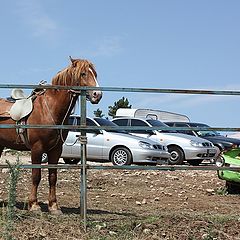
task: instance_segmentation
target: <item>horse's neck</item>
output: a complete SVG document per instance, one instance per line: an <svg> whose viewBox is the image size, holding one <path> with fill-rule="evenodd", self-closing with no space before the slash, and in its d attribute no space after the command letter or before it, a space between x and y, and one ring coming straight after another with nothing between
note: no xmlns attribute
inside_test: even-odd
<svg viewBox="0 0 240 240"><path fill-rule="evenodd" d="M53 119L56 124L62 124L64 119L66 119L71 113L76 103L77 99L76 95L75 98L69 91L65 90L50 90L46 92L46 98L45 98L47 106L48 107Z"/></svg>

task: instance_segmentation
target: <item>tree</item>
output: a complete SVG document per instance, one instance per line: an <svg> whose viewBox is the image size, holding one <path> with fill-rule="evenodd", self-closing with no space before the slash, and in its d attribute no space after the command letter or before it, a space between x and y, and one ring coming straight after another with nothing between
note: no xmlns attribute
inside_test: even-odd
<svg viewBox="0 0 240 240"><path fill-rule="evenodd" d="M103 111L98 108L95 112L94 110L94 113L95 117L99 117L101 118L105 115L101 112Z"/></svg>
<svg viewBox="0 0 240 240"><path fill-rule="evenodd" d="M108 115L112 117L114 117L116 115L116 111L120 108L131 108L132 106L133 105L129 105L129 102L127 98L123 97L120 99L116 102L115 101L113 106L108 106L109 112L108 110Z"/></svg>

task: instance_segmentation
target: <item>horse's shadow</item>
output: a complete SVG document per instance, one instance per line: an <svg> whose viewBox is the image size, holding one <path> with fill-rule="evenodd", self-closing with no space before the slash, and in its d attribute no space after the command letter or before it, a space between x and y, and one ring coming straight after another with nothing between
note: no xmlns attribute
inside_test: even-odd
<svg viewBox="0 0 240 240"><path fill-rule="evenodd" d="M102 214L106 215L108 214L112 215L127 216L134 216L136 215L129 212L115 212L99 209L87 209L87 214L92 214L90 215L99 214L97 215ZM71 207L66 207L62 206L61 209L63 213L63 214L67 215L76 214L80 215L81 214L80 207L73 208ZM19 210L27 210L27 206L26 202L17 202L16 204L16 208ZM46 203L40 202L39 201L40 208L41 206L41 211L45 213L48 213L48 206ZM0 201L0 208L7 207L8 203L5 201Z"/></svg>

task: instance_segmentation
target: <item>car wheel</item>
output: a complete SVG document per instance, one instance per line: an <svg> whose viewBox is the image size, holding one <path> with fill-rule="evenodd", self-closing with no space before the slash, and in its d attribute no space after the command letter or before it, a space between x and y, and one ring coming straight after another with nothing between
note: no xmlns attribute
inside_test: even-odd
<svg viewBox="0 0 240 240"><path fill-rule="evenodd" d="M187 161L190 165L195 166L197 166L201 164L203 160L201 159L193 159L195 160L191 160Z"/></svg>
<svg viewBox="0 0 240 240"><path fill-rule="evenodd" d="M78 164L80 160L81 159L69 158L63 158L64 162L67 164Z"/></svg>
<svg viewBox="0 0 240 240"><path fill-rule="evenodd" d="M185 161L184 153L179 147L175 146L171 146L167 148L169 149L168 150L171 155L170 159L169 160L169 164L172 165L179 165L183 164L184 159Z"/></svg>
<svg viewBox="0 0 240 240"><path fill-rule="evenodd" d="M110 159L113 164L113 165L122 166L127 165L131 165L132 163L132 157L131 153L127 148L123 147L119 147L115 149L114 149L112 153L111 152L111 156L110 158L112 159Z"/></svg>
<svg viewBox="0 0 240 240"><path fill-rule="evenodd" d="M230 194L239 194L240 192L240 184L238 183L233 182L229 181L226 181L226 191Z"/></svg>

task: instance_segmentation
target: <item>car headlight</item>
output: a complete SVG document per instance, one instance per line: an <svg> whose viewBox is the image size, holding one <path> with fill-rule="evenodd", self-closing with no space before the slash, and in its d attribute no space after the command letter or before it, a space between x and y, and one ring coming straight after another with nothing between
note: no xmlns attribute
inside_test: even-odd
<svg viewBox="0 0 240 240"><path fill-rule="evenodd" d="M144 149L149 149L153 150L154 149L153 145L150 144L146 142L142 141L140 141L139 144L140 147Z"/></svg>
<svg viewBox="0 0 240 240"><path fill-rule="evenodd" d="M191 140L190 143L192 146L197 147L202 147L202 143L197 141Z"/></svg>
<svg viewBox="0 0 240 240"><path fill-rule="evenodd" d="M216 164L217 167L223 167L225 164L225 159L221 156L219 156L216 160L215 164Z"/></svg>

